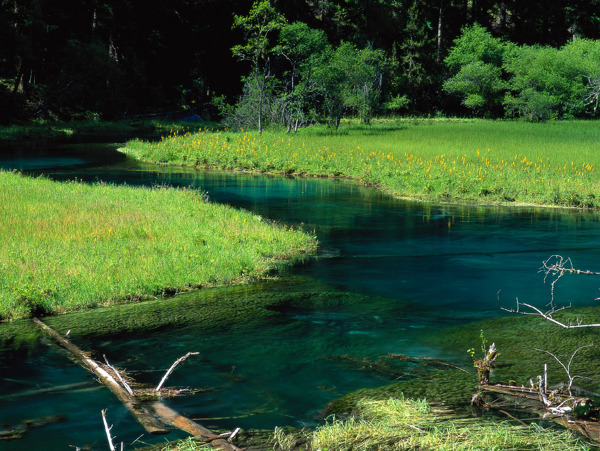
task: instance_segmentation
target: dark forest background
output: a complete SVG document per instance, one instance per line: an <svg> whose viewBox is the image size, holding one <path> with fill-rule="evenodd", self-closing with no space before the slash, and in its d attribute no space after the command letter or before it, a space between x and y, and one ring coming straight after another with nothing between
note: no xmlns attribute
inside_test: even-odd
<svg viewBox="0 0 600 451"><path fill-rule="evenodd" d="M537 119L595 114L600 82L600 57L595 40L600 39L600 2L596 0L493 1L489 0L271 0L278 22L269 33L268 42L256 61L247 58L254 31L260 26L260 16L252 16L252 0L0 0L0 121L6 123L40 118L63 119L90 118L113 119L129 118L152 112L192 110L209 120L235 114L230 106L251 95L254 86L248 77L259 69L264 72L267 92L261 92L258 100L287 96L280 106L302 96L302 121L345 114L362 115L359 102L346 99L339 113L328 112L325 73L318 77L316 66L332 68L334 53L343 60L342 50L366 64L376 97L367 114L418 114L477 115L489 117L518 116ZM290 45L299 48L311 30L321 30L312 38L324 37L329 50L308 50L330 56L311 60L306 50L292 63ZM558 91L575 78L579 91L568 100L579 107L565 108L565 100ZM532 77L526 69L559 61L565 66ZM588 66L575 68L569 75L566 67L583 58ZM287 40L281 38L285 26L301 22L306 26L287 30ZM555 87L540 86L554 76L566 78L553 82ZM290 97L304 80L303 91ZM559 52L564 48L571 49L569 55Z"/></svg>

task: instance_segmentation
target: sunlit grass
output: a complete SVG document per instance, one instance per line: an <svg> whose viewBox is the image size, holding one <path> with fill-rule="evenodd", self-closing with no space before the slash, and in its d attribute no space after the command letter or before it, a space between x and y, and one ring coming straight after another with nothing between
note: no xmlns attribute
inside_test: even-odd
<svg viewBox="0 0 600 451"><path fill-rule="evenodd" d="M159 187L150 189L107 185L89 185L75 182L59 183L41 178L35 179L0 170L0 317L7 319L49 312L62 312L127 300L133 300L192 288L237 283L264 277L285 262L296 262L315 250L316 242L300 230L267 223L260 217L247 212L207 202L201 192Z"/></svg>
<svg viewBox="0 0 600 451"><path fill-rule="evenodd" d="M345 420L331 420L325 425L301 438L309 441L309 449L348 451L355 451L380 449L393 450L453 450L510 449L565 450L590 449L587 445L570 433L543 429L535 424L529 427L473 419L456 419L446 413L441 414L432 410L424 400L390 399L386 401L372 401L364 400L359 403L353 416ZM297 442L298 435L288 434L278 427L274 435L275 449L292 450Z"/></svg>
<svg viewBox="0 0 600 451"><path fill-rule="evenodd" d="M595 208L599 206L600 179L596 162L600 140L600 127L593 121L566 121L537 124L513 121L404 120L383 122L370 126L347 124L336 134L323 127L312 127L292 136L275 130L260 136L254 132L236 132L203 130L185 131L174 130L159 142L129 141L126 151L135 157L153 162L292 174L317 175L352 178L367 184L374 185L400 196L451 201L506 203L521 203Z"/></svg>

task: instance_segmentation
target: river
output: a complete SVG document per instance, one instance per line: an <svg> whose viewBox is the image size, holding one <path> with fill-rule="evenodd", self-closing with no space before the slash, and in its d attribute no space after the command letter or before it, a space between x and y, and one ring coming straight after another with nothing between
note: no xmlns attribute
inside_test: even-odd
<svg viewBox="0 0 600 451"><path fill-rule="evenodd" d="M66 144L54 147L0 154L0 167L43 173L56 180L73 179L135 185L165 184L197 188L207 192L210 200L249 210L270 219L303 227L316 233L321 244L317 259L279 275L276 280L240 287L205 290L147 303L133 309L129 306L50 320L62 325L101 322L101 327L73 335L77 345L108 357L111 363L135 372L140 380L155 384L173 361L190 350L199 352L173 373L168 385L208 389L205 393L171 400L167 403L210 428L272 428L277 425L316 426L327 403L352 390L381 386L393 381L357 368L338 356L374 359L389 352L438 358L469 367L466 348L434 340L439 331L509 314L499 309L499 303L512 307L516 297L541 306L548 302L549 288L537 270L552 253L571 257L580 268L598 268L597 255L600 245L598 213L522 207L453 206L400 200L348 181L267 176L155 166L129 160L114 152L116 145ZM129 449L145 443L156 443L182 436L176 432L162 437L144 436L131 445L144 432L107 390L94 387L92 376L35 333L32 338L14 338L0 347L0 423L13 426L26 419L65 414L64 421L31 430L20 440L0 443L1 450L43 449L64 450L71 446L107 449L100 411L106 408L113 435ZM598 283L583 279L564 283L564 292L577 306L594 305ZM211 328L193 319L200 310L225 305L223 321ZM48 395L27 396L26 391L68 384L83 384L79 388ZM256 305L257 314L242 321L227 319L246 304ZM132 315L157 317L157 324L131 323Z"/></svg>

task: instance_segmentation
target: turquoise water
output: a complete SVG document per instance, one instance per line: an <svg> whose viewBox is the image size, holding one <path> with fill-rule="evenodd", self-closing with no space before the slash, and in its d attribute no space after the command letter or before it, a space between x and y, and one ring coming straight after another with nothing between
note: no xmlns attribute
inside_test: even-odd
<svg viewBox="0 0 600 451"><path fill-rule="evenodd" d="M136 373L138 380L155 384L175 359L189 351L200 351L172 374L168 385L211 389L204 394L167 401L170 405L207 426L219 428L272 428L277 425L308 426L316 425L326 404L340 395L362 387L375 387L391 382L389 378L360 370L335 356L375 357L390 353L441 358L469 367L466 350L445 342L433 347L429 338L444 328L507 315L498 305L512 306L516 298L541 306L549 301L549 287L537 271L543 261L554 253L569 256L581 268L598 269L597 257L600 246L599 214L548 209L451 206L401 201L346 181L258 176L151 166L111 157L111 164L98 167L97 154L90 160L63 149L54 165L46 154L40 162L42 171L54 179L74 178L138 185L166 184L199 188L208 192L209 200L251 210L273 220L301 225L317 235L321 244L317 259L278 276L278 280L242 287L200 291L141 306L161 321L151 325L141 323L123 327L124 319L139 314L125 308L113 315L99 315L102 332L72 332L76 344ZM70 445L106 449L100 411L106 407L117 439L128 445L144 432L107 390L95 388L94 384L74 391L42 396L14 396L28 389L92 381L92 377L43 340L12 343L1 349L0 423L14 425L23 420L50 415L67 415L66 421L31 430L22 440L0 443L0 450L65 449ZM557 289L557 300L582 306L596 304L598 281L565 278ZM215 326L197 321L193 315L205 309L232 306ZM179 436L175 433L162 437L143 436L133 447L146 443L156 443ZM257 305L255 318L236 314L245 304ZM34 169L36 161L30 158L22 169ZM0 163L11 167L11 155L3 156ZM65 163L69 158L78 158L73 167ZM73 315L74 323L85 316Z"/></svg>

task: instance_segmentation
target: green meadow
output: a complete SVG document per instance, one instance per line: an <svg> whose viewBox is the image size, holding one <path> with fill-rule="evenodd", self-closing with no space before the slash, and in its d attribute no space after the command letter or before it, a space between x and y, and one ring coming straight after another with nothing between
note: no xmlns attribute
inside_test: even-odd
<svg viewBox="0 0 600 451"><path fill-rule="evenodd" d="M283 131L267 131L260 136L255 132L202 129L174 129L158 142L130 141L124 151L137 158L153 162L263 172L349 178L384 189L397 196L444 201L486 204L524 204L595 208L599 206L600 181L597 162L600 140L600 128L595 121L560 121L533 123L518 121L406 119L377 121L371 126L348 122L336 134L321 125L302 129L294 136Z"/></svg>
<svg viewBox="0 0 600 451"><path fill-rule="evenodd" d="M99 184L91 185L75 182L60 183L41 178L32 178L0 170L0 319L10 319L50 313L57 313L119 302L143 299L189 289L244 282L266 277L283 264L298 262L316 249L316 239L297 229L271 223L251 213L208 202L202 192L162 187L137 188Z"/></svg>

